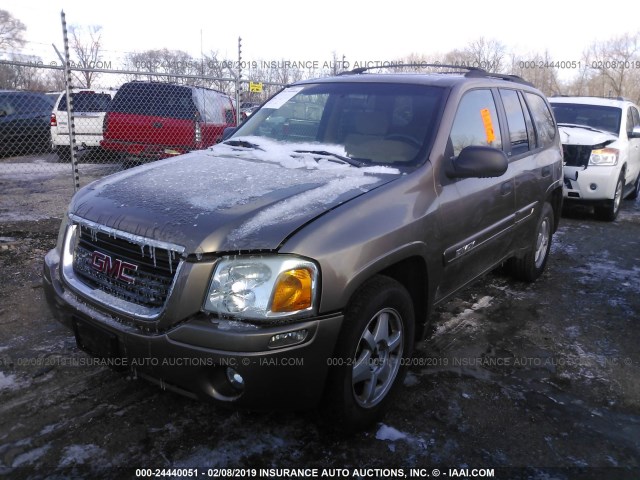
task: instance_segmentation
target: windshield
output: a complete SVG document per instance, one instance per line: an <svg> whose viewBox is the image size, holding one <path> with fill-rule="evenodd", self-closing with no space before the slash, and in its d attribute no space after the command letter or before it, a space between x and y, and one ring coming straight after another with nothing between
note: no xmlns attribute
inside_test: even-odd
<svg viewBox="0 0 640 480"><path fill-rule="evenodd" d="M558 124L583 125L599 130L619 135L621 116L621 109L616 107L580 104L556 103L551 103Z"/></svg>
<svg viewBox="0 0 640 480"><path fill-rule="evenodd" d="M275 96L245 122L229 141L238 143L244 136L254 147L260 147L262 137L266 144L276 142L291 146L300 143L301 149L309 153L328 154L354 165L380 165L407 166L419 164L424 159L439 112L444 89L437 87L403 84L357 83L312 84L288 87Z"/></svg>
<svg viewBox="0 0 640 480"><path fill-rule="evenodd" d="M73 93L73 107L76 112L107 112L112 97L106 93L86 92L81 92ZM61 111L66 111L67 107L66 95L62 95L57 109Z"/></svg>

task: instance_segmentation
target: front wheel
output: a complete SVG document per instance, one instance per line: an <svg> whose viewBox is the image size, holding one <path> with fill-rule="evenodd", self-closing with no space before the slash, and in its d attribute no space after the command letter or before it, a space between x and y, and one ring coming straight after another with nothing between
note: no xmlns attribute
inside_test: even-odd
<svg viewBox="0 0 640 480"><path fill-rule="evenodd" d="M344 324L332 363L328 386L328 402L332 411L337 414L340 429L354 431L364 428L378 420L402 382L405 373L406 359L411 355L414 338L414 310L410 295L400 283L388 277L378 275L366 283L354 296L345 313Z"/></svg>
<svg viewBox="0 0 640 480"><path fill-rule="evenodd" d="M546 265L549 254L552 239L554 224L554 213L553 209L549 203L545 201L536 227L535 233L531 241L529 249L523 257L510 259L510 263L512 274L516 279L531 282L536 280L542 273Z"/></svg>
<svg viewBox="0 0 640 480"><path fill-rule="evenodd" d="M624 173L621 174L617 182L613 200L608 201L605 205L594 207L595 214L599 219L607 221L614 221L617 217L620 209L624 187Z"/></svg>

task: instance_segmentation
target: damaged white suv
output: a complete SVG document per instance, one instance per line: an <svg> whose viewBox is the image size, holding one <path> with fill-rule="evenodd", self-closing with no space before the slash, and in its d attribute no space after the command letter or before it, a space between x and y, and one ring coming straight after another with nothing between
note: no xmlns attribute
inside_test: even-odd
<svg viewBox="0 0 640 480"><path fill-rule="evenodd" d="M622 198L636 199L640 192L640 115L637 106L628 100L617 98L579 97L553 97L550 101L561 135L564 157L564 197L566 203L578 202L593 205L597 217L606 220L615 220L619 212Z"/></svg>

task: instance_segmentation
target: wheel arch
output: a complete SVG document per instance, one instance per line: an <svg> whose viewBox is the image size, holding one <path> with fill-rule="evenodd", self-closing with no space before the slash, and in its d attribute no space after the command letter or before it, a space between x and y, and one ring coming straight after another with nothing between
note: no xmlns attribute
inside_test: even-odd
<svg viewBox="0 0 640 480"><path fill-rule="evenodd" d="M554 217L553 234L558 230L561 215L564 198L563 193L563 188L561 184L548 192L545 201L551 204L554 213Z"/></svg>
<svg viewBox="0 0 640 480"><path fill-rule="evenodd" d="M349 304L357 293L368 281L376 276L384 276L394 279L406 289L412 300L415 317L415 340L421 340L428 330L428 322L433 302L433 292L430 286L430 271L423 252L424 245L421 249L417 244L413 244L375 263L370 265L353 278L349 285L345 290L347 297L344 303L345 307Z"/></svg>

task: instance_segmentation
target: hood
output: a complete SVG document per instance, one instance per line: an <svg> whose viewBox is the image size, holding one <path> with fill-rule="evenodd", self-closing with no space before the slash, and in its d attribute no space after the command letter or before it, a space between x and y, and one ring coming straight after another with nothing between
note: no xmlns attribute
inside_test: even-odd
<svg viewBox="0 0 640 480"><path fill-rule="evenodd" d="M147 238L183 246L187 255L213 252L257 250L275 250L293 232L328 210L398 177L401 172L389 167L357 167L330 161L325 155L296 154L292 150L309 150L298 145L276 148L263 146L257 153L252 149L219 145L208 150L195 152L139 167L104 178L85 187L74 196L69 213L104 226ZM323 153L327 153L327 146L322 146Z"/></svg>
<svg viewBox="0 0 640 480"><path fill-rule="evenodd" d="M584 145L588 146L599 145L605 143L610 143L619 139L616 135L612 133L594 129L590 127L577 125L567 126L559 125L558 127L561 137L562 144L569 145Z"/></svg>

